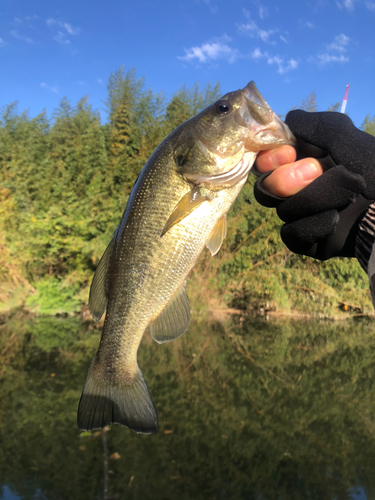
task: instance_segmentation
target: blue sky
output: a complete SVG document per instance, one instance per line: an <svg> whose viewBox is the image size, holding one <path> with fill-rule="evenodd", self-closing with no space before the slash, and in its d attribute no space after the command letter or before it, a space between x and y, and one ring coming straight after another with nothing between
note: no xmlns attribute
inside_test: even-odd
<svg viewBox="0 0 375 500"><path fill-rule="evenodd" d="M0 107L18 100L20 110L28 109L33 117L45 108L50 115L64 95L74 104L86 94L95 109L100 109L105 120L102 101L106 99L106 85L110 74L122 65L128 70L135 67L138 77L145 76L145 85L155 92L164 91L168 97L183 85L220 81L223 93L243 87L252 79L275 112L284 114L295 105L299 105L313 90L316 94L319 110L326 110L329 106L343 99L346 84L350 84L347 113L359 127L368 113L375 115L375 0L286 0L279 2L268 0L162 0L158 1L142 0L75 0L37 0L0 0Z"/></svg>

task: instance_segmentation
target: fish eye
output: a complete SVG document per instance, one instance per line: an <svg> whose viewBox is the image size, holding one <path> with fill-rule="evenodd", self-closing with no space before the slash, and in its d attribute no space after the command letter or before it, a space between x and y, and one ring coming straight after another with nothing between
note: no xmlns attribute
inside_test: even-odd
<svg viewBox="0 0 375 500"><path fill-rule="evenodd" d="M176 159L177 165L179 166L183 166L184 163L186 158L185 159L183 155L178 155Z"/></svg>
<svg viewBox="0 0 375 500"><path fill-rule="evenodd" d="M232 109L232 106L229 101L225 100L220 100L215 103L215 110L217 114L221 115L229 113Z"/></svg>

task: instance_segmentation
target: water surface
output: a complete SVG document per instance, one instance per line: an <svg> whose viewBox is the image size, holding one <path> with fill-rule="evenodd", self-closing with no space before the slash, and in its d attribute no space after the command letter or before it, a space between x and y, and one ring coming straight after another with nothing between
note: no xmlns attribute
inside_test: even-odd
<svg viewBox="0 0 375 500"><path fill-rule="evenodd" d="M99 341L100 331L90 323L80 323L79 319L27 318L15 315L0 325L0 498L8 500L19 499L78 500L111 498L148 500L173 499L221 500L312 499L322 500L375 499L375 322L366 319L343 322L241 320L234 318L222 322L194 321L183 337L169 344L157 345L146 335L140 348L139 362L159 413L159 431L152 436L138 435L115 424L108 431L81 433L76 428L76 410L88 367Z"/></svg>

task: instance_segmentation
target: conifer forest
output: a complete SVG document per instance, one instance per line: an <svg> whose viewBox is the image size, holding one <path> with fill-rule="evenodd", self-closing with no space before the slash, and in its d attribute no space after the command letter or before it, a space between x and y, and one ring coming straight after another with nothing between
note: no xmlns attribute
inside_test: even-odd
<svg viewBox="0 0 375 500"><path fill-rule="evenodd" d="M172 130L221 96L219 84L178 89L170 99L149 89L133 69L126 73L122 67L109 77L106 109L109 119L103 123L99 111L92 108L86 96L74 105L64 98L50 117L43 111L37 117L30 117L27 111L19 111L16 103L8 104L0 114L0 312L22 307L33 313L50 315L79 313L87 307L89 285L99 260L119 222L133 185L146 161L158 145ZM254 176L250 175L249 180L229 213L227 237L219 254L213 258L205 251L192 273L188 284L190 301L194 309L237 309L246 312L272 311L281 312L296 312L324 317L349 314L369 314L372 310L367 278L355 259L333 259L322 262L292 254L283 244L279 235L281 223L274 210L263 208L255 202L253 195ZM317 111L316 97L313 92L299 107L311 111ZM375 119L367 115L361 127L375 136Z"/></svg>

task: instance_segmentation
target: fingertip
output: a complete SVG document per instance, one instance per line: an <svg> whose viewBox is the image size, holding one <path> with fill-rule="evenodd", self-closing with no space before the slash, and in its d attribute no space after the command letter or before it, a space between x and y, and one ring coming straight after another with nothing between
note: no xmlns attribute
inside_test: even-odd
<svg viewBox="0 0 375 500"><path fill-rule="evenodd" d="M264 173L278 168L283 165L294 162L296 158L296 150L292 146L288 145L283 145L279 147L271 150L262 151L258 155L256 161L256 167L259 172Z"/></svg>
<svg viewBox="0 0 375 500"><path fill-rule="evenodd" d="M320 163L316 159L312 158L307 158L294 163L294 168L290 170L293 176L294 173L294 177L304 183L308 183L314 180L318 177L323 173L323 169Z"/></svg>
<svg viewBox="0 0 375 500"><path fill-rule="evenodd" d="M308 158L290 164L286 164L277 169L265 179L263 184L264 188L274 195L282 197L288 197L295 194L304 188L323 173L322 167L316 159Z"/></svg>

